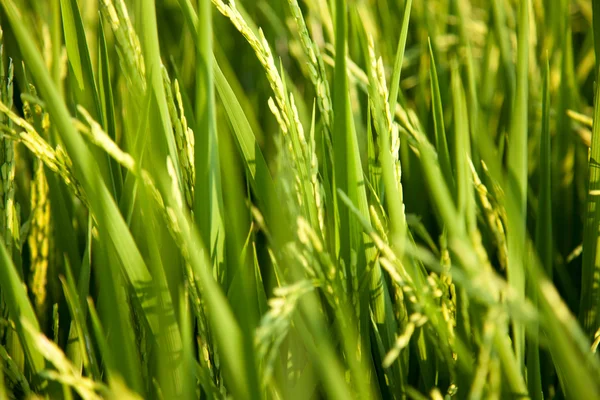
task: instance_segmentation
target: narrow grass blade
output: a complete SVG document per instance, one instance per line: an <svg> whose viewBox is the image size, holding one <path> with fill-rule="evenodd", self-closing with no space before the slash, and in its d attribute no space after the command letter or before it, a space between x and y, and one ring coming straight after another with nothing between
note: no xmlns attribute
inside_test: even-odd
<svg viewBox="0 0 600 400"><path fill-rule="evenodd" d="M553 251L551 183L551 157L550 134L550 73L549 62L546 62L542 103L542 123L540 147L539 153L540 157L540 186L538 200L538 209L535 240L537 253L544 270L551 280L553 269ZM539 341L539 329L533 327L528 339L526 360L528 388L533 399L543 399L542 376L542 371L549 376L550 369L547 354L540 354ZM536 290L533 288L528 290L532 301L536 306L538 302ZM532 285L531 281L528 285Z"/></svg>
<svg viewBox="0 0 600 400"><path fill-rule="evenodd" d="M22 321L27 321L34 332L39 332L39 325L32 306L24 289L24 285L17 272L11 259L7 253L5 244L0 240L0 287L11 318L17 327L17 332L24 351L27 356L28 363L33 373L38 373L43 369L45 364L43 357L34 345L35 338L26 330L22 327Z"/></svg>
<svg viewBox="0 0 600 400"><path fill-rule="evenodd" d="M243 332L245 352L245 364L250 397L254 398L260 395L258 375L256 369L254 333L258 325L258 321L260 316L257 295L257 283L249 252L243 252L243 245L246 232L250 229L249 213L245 206L244 185L239 175L240 171L236 171L237 164L236 162L232 138L225 136L221 142L223 147L222 155L224 176L224 187L226 191L225 204L230 212L225 219L228 229L227 245L229 257L228 265L236 275L232 276L232 283L228 297L231 301L231 305L238 318Z"/></svg>
<svg viewBox="0 0 600 400"><path fill-rule="evenodd" d="M507 203L508 223L507 237L508 243L508 277L509 281L516 291L521 295L525 293L526 271L525 265L526 261L525 250L528 176L527 160L528 154L528 111L529 31L529 1L520 2L519 13L518 50L517 65L517 84L512 115L508 154L508 171L507 186L509 199ZM515 353L522 370L524 370L524 329L516 322L513 326L514 344Z"/></svg>
<svg viewBox="0 0 600 400"><path fill-rule="evenodd" d="M362 257L357 260L351 254L358 250L360 254L365 245L360 227L356 220L350 216L349 210L341 204L338 198L339 191L347 193L353 204L358 207L365 218L370 218L368 208L364 179L358 145L357 136L351 109L347 71L347 62L346 58L348 29L347 4L345 0L336 0L335 47L336 51L335 58L333 102L334 117L333 130L334 162L334 187L338 189L335 194L334 209L339 218L337 227L339 240L339 258L345 264L347 284L352 288L352 281L363 277L366 269L366 260ZM368 290L360 294L361 302L358 329L359 336L352 339L349 331L344 339L346 347L354 347L358 344L354 341L359 340L358 346L363 346L369 342L369 333L370 319L368 315ZM371 383L363 377L367 371L364 363L350 356L348 361L356 383L361 396L369 396L372 390Z"/></svg>
<svg viewBox="0 0 600 400"><path fill-rule="evenodd" d="M457 68L455 67L452 72L452 90L454 109L454 123L455 133L454 137L455 147L454 157L455 169L455 178L457 193L456 202L459 215L459 218L464 219L468 231L473 232L476 228L475 206L473 194L473 188L470 169L469 165L471 156L470 130L466 100L463 85Z"/></svg>
<svg viewBox="0 0 600 400"><path fill-rule="evenodd" d="M446 134L442 101L436 64L434 56L433 50L430 39L429 43L430 57L430 79L432 102L432 109L434 125L435 143L441 168L447 185L451 192L455 194L455 185L450 155L448 148L448 142Z"/></svg>
<svg viewBox="0 0 600 400"><path fill-rule="evenodd" d="M600 54L600 4L597 2L592 2L593 10L593 26L594 46L596 57L596 77L600 72L600 60L598 60L598 54Z"/></svg>
<svg viewBox="0 0 600 400"><path fill-rule="evenodd" d="M62 19L65 41L69 63L73 72L78 87L77 96L78 102L92 110L94 116L98 118L102 117L102 109L94 75L90 54L87 43L84 26L78 5L77 0L60 0L61 5ZM97 160L104 179L110 186L112 193L115 194L116 190L113 180L112 173L108 164L108 157L100 152L92 151Z"/></svg>
<svg viewBox="0 0 600 400"><path fill-rule="evenodd" d="M548 276L551 280L553 273L553 259L554 253L553 234L552 213L553 209L552 194L551 138L550 127L551 114L550 85L550 69L548 61L546 65L542 103L542 116L541 135L539 157L539 179L540 185L538 199L538 207L535 239L537 251L539 256L541 265Z"/></svg>
<svg viewBox="0 0 600 400"><path fill-rule="evenodd" d="M479 124L480 112L480 108L478 94L475 59L473 55L472 46L467 24L470 20L470 16L466 9L467 3L463 1L455 1L454 4L457 9L459 35L461 43L464 49L465 54L467 83L467 95L469 109L468 116L471 129L471 141L473 145L471 150L472 154L471 157L478 170L480 163L478 137L480 128Z"/></svg>
<svg viewBox="0 0 600 400"><path fill-rule="evenodd" d="M88 47L83 23L78 5L77 0L60 0L65 41L69 63L71 67L80 92L91 94L92 101L95 107L99 107L100 103L94 77L90 55ZM100 113L101 109L95 108L93 113Z"/></svg>
<svg viewBox="0 0 600 400"><path fill-rule="evenodd" d="M146 68L148 87L152 100L151 104L156 107L158 126L154 127L151 131L156 142L152 144L153 148L164 160L168 155L174 162L174 166L177 173L178 179L182 179L179 165L175 140L170 123L169 117L162 71L162 65L160 54L155 1L151 0L145 0L140 7L142 21L141 25L143 29L140 42L142 46Z"/></svg>
<svg viewBox="0 0 600 400"><path fill-rule="evenodd" d="M405 3L404 14L402 24L401 34L398 43L390 89L389 107L392 112L395 110L398 98L398 94L400 87L400 79L406 44L412 4L412 0L407 0Z"/></svg>
<svg viewBox="0 0 600 400"><path fill-rule="evenodd" d="M580 309L580 319L587 334L591 337L600 325L600 261L598 257L598 243L599 233L597 228L600 223L600 207L599 203L600 183L600 85L596 84L596 88L594 104L594 124L592 132L592 141L589 159L588 183L583 243L583 252ZM600 73L596 79L600 82Z"/></svg>
<svg viewBox="0 0 600 400"><path fill-rule="evenodd" d="M195 116L197 123L195 130L195 165L196 173L195 192L201 194L196 197L194 205L194 215L202 233L204 240L211 252L211 257L214 261L219 279L225 282L232 277L226 277L226 271L219 271L223 263L225 240L223 197L221 181L218 140L215 120L213 54L213 40L211 4L209 0L198 0L198 20L197 29L195 33L197 46L196 77L196 103Z"/></svg>
<svg viewBox="0 0 600 400"><path fill-rule="evenodd" d="M103 19L99 19L98 65L98 89L102 120L102 126L112 140L116 140L117 134L116 117L115 113L114 98L110 70L110 63L107 43L106 42ZM110 162L111 175L113 181L115 198L120 199L123 185L123 178L120 167L112 160Z"/></svg>
<svg viewBox="0 0 600 400"><path fill-rule="evenodd" d="M72 327L76 332L77 341L80 347L80 353L83 359L83 363L88 373L93 379L97 380L101 379L100 370L99 366L90 336L87 328L86 313L82 307L84 304L79 298L70 267L67 261L65 268L66 272L66 277L61 279L62 288L65 295L72 318Z"/></svg>

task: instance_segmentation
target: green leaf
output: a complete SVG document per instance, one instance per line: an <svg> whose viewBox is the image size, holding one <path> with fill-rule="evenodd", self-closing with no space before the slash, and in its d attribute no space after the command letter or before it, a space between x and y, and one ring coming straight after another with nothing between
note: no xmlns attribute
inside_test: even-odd
<svg viewBox="0 0 600 400"><path fill-rule="evenodd" d="M596 88L594 102L594 120L592 132L592 141L589 158L588 183L587 190L585 219L583 241L583 252L580 305L580 319L587 334L591 337L600 325L600 264L598 242L600 235L597 228L600 223L600 207L599 203L600 183L600 86L597 82L600 82L600 73L596 79Z"/></svg>
<svg viewBox="0 0 600 400"><path fill-rule="evenodd" d="M525 247L526 231L528 173L528 100L529 92L528 88L529 54L529 2L525 1L520 3L519 20L516 90L512 115L508 150L507 203L508 225L507 230L508 252L508 281L519 294L525 294L526 270L526 252ZM515 322L513 326L514 346L516 356L522 371L524 371L524 345L525 335L524 328Z"/></svg>
<svg viewBox="0 0 600 400"><path fill-rule="evenodd" d="M35 339L30 332L23 328L22 321L27 321L34 332L40 332L40 328L32 306L29 300L23 283L13 263L6 250L4 242L0 240L0 286L10 317L16 326L19 339L26 355L27 362L33 373L38 373L46 366L43 357L37 349L34 343Z"/></svg>
<svg viewBox="0 0 600 400"><path fill-rule="evenodd" d="M437 69L432 46L429 40L430 60L430 70L433 120L434 124L435 142L441 168L447 185L453 194L455 191L455 185L451 160L448 148L448 142L446 134L443 112L443 107L438 78Z"/></svg>
<svg viewBox="0 0 600 400"><path fill-rule="evenodd" d="M60 0L65 41L69 63L75 76L80 91L83 92L90 89L97 102L97 94L89 52L85 35L85 30L78 7L77 0Z"/></svg>
<svg viewBox="0 0 600 400"><path fill-rule="evenodd" d="M407 0L405 4L404 14L403 16L401 34L398 43L392 78L390 89L389 107L393 114L395 112L400 86L400 80L403 63L408 31L410 16L412 5L412 0Z"/></svg>
<svg viewBox="0 0 600 400"><path fill-rule="evenodd" d="M211 252L211 258L215 264L217 274L222 282L227 282L231 277L227 276L231 271L222 271L224 256L225 237L226 233L223 214L224 210L219 155L219 144L216 126L214 89L213 54L213 39L211 5L209 0L198 0L198 21L195 32L197 48L196 69L196 99L195 118L198 125L194 128L196 181L194 191L200 195L195 197L194 210L194 215L204 240Z"/></svg>
<svg viewBox="0 0 600 400"><path fill-rule="evenodd" d="M553 269L553 247L552 214L551 159L550 128L550 71L549 62L547 61L545 70L542 103L542 123L540 147L539 151L540 185L538 200L538 208L535 239L537 253L544 270L551 280ZM541 363L541 359L547 359L546 354L540 354L539 341L539 331L535 332L535 327L529 337L527 344L527 356L526 360L529 392L533 399L543 399L542 378L542 370L548 371L547 363ZM537 294L534 289L530 289L532 303L538 304Z"/></svg>
<svg viewBox="0 0 600 400"><path fill-rule="evenodd" d="M115 112L114 99L110 71L110 65L108 49L106 41L103 21L99 18L99 25L98 34L99 38L98 49L98 76L99 98L101 109L102 121L102 125L105 131L113 141L116 141L117 135L116 117ZM120 198L123 185L123 179L120 167L113 159L109 163L111 171L112 182L114 186L114 193L116 198Z"/></svg>

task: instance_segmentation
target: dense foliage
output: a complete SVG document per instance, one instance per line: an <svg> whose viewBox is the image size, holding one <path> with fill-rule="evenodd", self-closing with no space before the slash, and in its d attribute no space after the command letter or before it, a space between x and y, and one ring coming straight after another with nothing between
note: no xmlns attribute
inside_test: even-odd
<svg viewBox="0 0 600 400"><path fill-rule="evenodd" d="M596 55L600 54L600 2L586 0L45 0L0 0L0 398L96 399L331 398L496 399L501 398L600 399L600 247L600 104Z"/></svg>

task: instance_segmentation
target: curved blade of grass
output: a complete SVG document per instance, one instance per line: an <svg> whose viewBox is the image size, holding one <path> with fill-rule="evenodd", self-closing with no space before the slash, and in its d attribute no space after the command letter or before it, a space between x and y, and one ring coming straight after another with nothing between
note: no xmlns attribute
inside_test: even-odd
<svg viewBox="0 0 600 400"><path fill-rule="evenodd" d="M93 303L92 299L88 297L86 303L89 313L92 329L99 350L99 354L102 358L103 363L106 371L106 378L110 385L114 370L116 370L110 349L107 343L107 337L102 327L99 316Z"/></svg>
<svg viewBox="0 0 600 400"><path fill-rule="evenodd" d="M256 104L251 100L244 90L242 84L237 76L232 63L226 56L227 54L220 45L216 41L215 44L214 51L216 63L217 62L222 73L225 77L228 84L231 88L243 111L251 127L257 142L261 145L265 143L265 135L260 124L259 124L257 116ZM216 71L215 73L215 85L217 85ZM217 95L221 96L217 90Z"/></svg>
<svg viewBox="0 0 600 400"><path fill-rule="evenodd" d="M218 62L214 59L215 82L219 95L227 113L235 135L237 144L244 159L246 167L250 175L255 192L257 196L266 196L261 200L265 201L269 199L269 194L274 194L273 181L266 162L265 158L256 141L256 137L250 124L236 96L219 66Z"/></svg>
<svg viewBox="0 0 600 400"><path fill-rule="evenodd" d="M88 47L83 23L77 2L77 0L60 0L65 43L68 56L68 60L73 72L79 88L82 93L91 92L95 107L99 107L100 104L97 91ZM100 112L100 108L96 108L94 112Z"/></svg>
<svg viewBox="0 0 600 400"><path fill-rule="evenodd" d="M94 348L87 328L86 313L82 307L84 304L79 297L73 276L68 261L65 266L66 278L61 277L61 282L63 290L72 318L72 326L77 332L76 336L80 347L80 353L83 359L83 364L86 370L91 377L96 380L100 380L101 378L99 365L97 361Z"/></svg>
<svg viewBox="0 0 600 400"><path fill-rule="evenodd" d="M40 332L39 325L32 306L29 300L23 284L13 263L6 250L4 242L0 240L0 285L5 303L9 311L9 315L16 325L19 338L31 369L33 373L39 373L45 366L44 358L35 346L34 342L35 338L28 331L23 328L22 323L23 320L27 321L35 332Z"/></svg>
<svg viewBox="0 0 600 400"><path fill-rule="evenodd" d="M535 262L533 266L532 276L537 284L539 306L541 312L544 316L544 331L548 338L549 349L553 362L556 367L560 385L566 398L576 398L580 399L597 398L600 394L600 364L596 356L589 349L589 341L576 319L570 312L554 286L544 275L541 267Z"/></svg>

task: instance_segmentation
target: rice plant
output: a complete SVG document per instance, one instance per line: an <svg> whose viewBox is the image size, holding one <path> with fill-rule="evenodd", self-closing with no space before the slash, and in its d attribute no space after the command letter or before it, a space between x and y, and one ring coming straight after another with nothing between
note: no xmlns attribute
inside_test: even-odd
<svg viewBox="0 0 600 400"><path fill-rule="evenodd" d="M600 123L600 2L588 0L0 0L0 399L476 399L600 399L600 247Z"/></svg>

